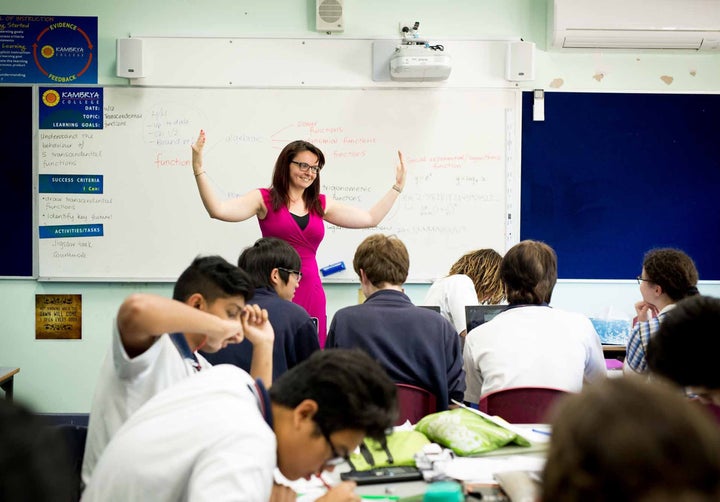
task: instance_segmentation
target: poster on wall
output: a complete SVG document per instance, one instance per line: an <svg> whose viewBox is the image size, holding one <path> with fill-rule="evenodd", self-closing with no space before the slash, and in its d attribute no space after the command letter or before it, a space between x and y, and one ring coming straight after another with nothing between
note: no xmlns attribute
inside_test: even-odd
<svg viewBox="0 0 720 502"><path fill-rule="evenodd" d="M82 338L82 294L36 294L35 326L36 332L36 339L71 339L78 340Z"/></svg>
<svg viewBox="0 0 720 502"><path fill-rule="evenodd" d="M0 84L10 83L43 84L96 84L98 80L97 50L98 28L97 17L0 15Z"/></svg>
<svg viewBox="0 0 720 502"><path fill-rule="evenodd" d="M103 89L98 87L57 86L53 87L39 87L38 122L40 131L39 138L41 147L38 178L39 238L52 240L55 256L81 260L94 243L83 238L103 237L104 233L103 221L107 216L97 208L104 206L104 175L99 173L102 167L102 152L90 146L94 143L95 136L92 130L103 129Z"/></svg>

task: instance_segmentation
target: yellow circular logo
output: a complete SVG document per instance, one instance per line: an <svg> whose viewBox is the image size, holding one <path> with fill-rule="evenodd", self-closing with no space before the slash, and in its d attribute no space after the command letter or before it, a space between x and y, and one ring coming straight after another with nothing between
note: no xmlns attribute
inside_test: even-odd
<svg viewBox="0 0 720 502"><path fill-rule="evenodd" d="M42 97L42 101L46 106L53 107L60 103L60 96L58 92L52 89L44 91Z"/></svg>
<svg viewBox="0 0 720 502"><path fill-rule="evenodd" d="M54 56L55 51L53 47L49 45L46 45L41 48L41 55L46 58L50 58Z"/></svg>

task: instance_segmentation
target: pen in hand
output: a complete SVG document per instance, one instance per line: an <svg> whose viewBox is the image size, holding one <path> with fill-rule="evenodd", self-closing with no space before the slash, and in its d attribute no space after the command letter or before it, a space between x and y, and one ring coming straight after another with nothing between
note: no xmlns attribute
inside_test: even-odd
<svg viewBox="0 0 720 502"><path fill-rule="evenodd" d="M328 490L332 489L332 486L322 477L322 473L320 472L319 472L314 475L322 482L322 483L325 487Z"/></svg>

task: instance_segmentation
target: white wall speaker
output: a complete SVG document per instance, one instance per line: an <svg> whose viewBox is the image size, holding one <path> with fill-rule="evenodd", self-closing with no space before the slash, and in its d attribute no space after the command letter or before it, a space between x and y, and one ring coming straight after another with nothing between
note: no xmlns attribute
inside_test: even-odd
<svg viewBox="0 0 720 502"><path fill-rule="evenodd" d="M143 49L143 40L136 38L118 38L116 45L116 73L118 77L131 78L141 78L146 76L147 71Z"/></svg>
<svg viewBox="0 0 720 502"><path fill-rule="evenodd" d="M316 0L316 30L326 32L340 32L344 31L344 15L343 0Z"/></svg>
<svg viewBox="0 0 720 502"><path fill-rule="evenodd" d="M535 43L520 41L508 43L506 59L506 80L511 81L531 81L535 79L535 60L534 56L535 50Z"/></svg>

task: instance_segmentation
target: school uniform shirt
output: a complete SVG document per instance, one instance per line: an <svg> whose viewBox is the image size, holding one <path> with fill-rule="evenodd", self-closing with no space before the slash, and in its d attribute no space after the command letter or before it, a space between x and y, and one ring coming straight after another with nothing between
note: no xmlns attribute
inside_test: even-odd
<svg viewBox="0 0 720 502"><path fill-rule="evenodd" d="M231 365L219 365L186 379L159 393L133 414L116 434L99 460L92 478L83 495L82 502L115 502L138 501L171 502L185 501L198 502L248 501L267 502L270 497L276 460L276 439L273 431L264 418L261 403L252 378L241 369Z"/></svg>
<svg viewBox="0 0 720 502"><path fill-rule="evenodd" d="M273 288L266 287L256 289L251 302L268 311L269 320L273 328L275 335L273 346L273 381L284 373L309 357L312 353L320 348L317 329L310 316L304 308L280 297ZM253 344L245 338L241 343L229 345L225 348L213 353L202 353L207 360L214 365L219 364L233 364L249 372L251 368Z"/></svg>
<svg viewBox="0 0 720 502"><path fill-rule="evenodd" d="M428 291L424 300L423 305L434 306L439 306L442 315L453 324L458 334L466 329L466 321L465 306L479 304L474 285L471 278L463 274L454 274L438 279L433 283Z"/></svg>
<svg viewBox="0 0 720 502"><path fill-rule="evenodd" d="M378 291L369 296L363 304L347 307L336 312L330 327L326 348L360 348L378 361L394 382L415 385L430 391L436 396L438 410L446 410L451 399L461 400L465 389L465 377L462 367L462 357L459 338L452 324L436 312L413 305L409 298L400 291L387 289Z"/></svg>
<svg viewBox="0 0 720 502"><path fill-rule="evenodd" d="M647 364L647 347L650 340L657 332L667 313L675 307L675 304L670 304L661 310L656 317L652 317L647 321L641 321L637 322L632 331L627 343L626 352L626 356L623 369L625 373L647 373L648 369Z"/></svg>
<svg viewBox="0 0 720 502"><path fill-rule="evenodd" d="M570 392L580 392L584 382L606 377L607 373L600 340L590 320L585 316L544 306L529 305L525 306L512 306L489 321L473 329L466 337L464 352L464 360L467 382L465 401L478 404L480 397L490 392L511 387L542 386L557 388Z"/></svg>
<svg viewBox="0 0 720 502"><path fill-rule="evenodd" d="M101 454L112 437L127 419L148 400L162 390L194 374L197 370L189 359L184 359L168 334L161 335L150 348L138 356L130 358L123 346L116 319L113 324L113 330L111 346L102 365L95 390L89 418L87 438L82 468L82 481L87 484ZM212 365L201 356L196 354L201 369L209 369Z"/></svg>

